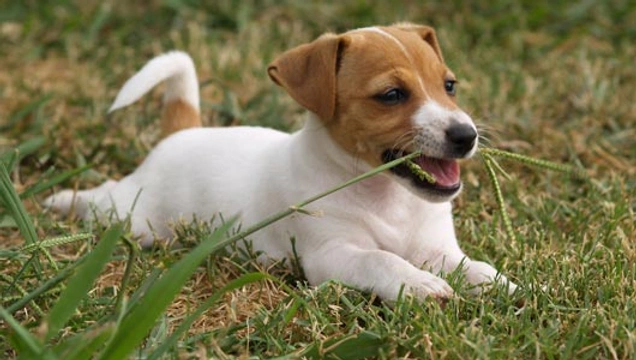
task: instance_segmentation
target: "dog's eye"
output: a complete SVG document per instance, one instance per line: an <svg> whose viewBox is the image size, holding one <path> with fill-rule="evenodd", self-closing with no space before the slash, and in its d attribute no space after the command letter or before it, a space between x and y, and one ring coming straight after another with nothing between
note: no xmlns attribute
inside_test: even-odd
<svg viewBox="0 0 636 360"><path fill-rule="evenodd" d="M406 93L402 90L397 88L393 88L384 93L374 96L377 100L387 105L395 105L406 101L408 97Z"/></svg>
<svg viewBox="0 0 636 360"><path fill-rule="evenodd" d="M445 88L445 92L446 91L448 95L453 96L456 94L456 81L454 80L446 80L444 84Z"/></svg>

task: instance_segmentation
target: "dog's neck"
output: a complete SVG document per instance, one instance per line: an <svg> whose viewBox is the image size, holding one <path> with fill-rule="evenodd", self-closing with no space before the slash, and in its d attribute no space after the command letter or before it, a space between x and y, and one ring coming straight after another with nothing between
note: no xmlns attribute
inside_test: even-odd
<svg viewBox="0 0 636 360"><path fill-rule="evenodd" d="M334 186L369 171L373 168L363 160L348 152L336 143L320 119L314 113L308 113L304 127L294 135L292 152L294 161L298 161L300 166L311 166L315 172L309 172L312 176L323 178ZM385 174L379 174L352 186L348 189L369 198L386 195L394 191L403 191L402 186Z"/></svg>
<svg viewBox="0 0 636 360"><path fill-rule="evenodd" d="M323 123L315 114L309 112L304 126L300 131L295 134L296 138L294 142L295 151L300 152L304 158L306 164L310 164L319 167L315 170L321 169L338 174L344 179L349 179L372 169L366 162L343 149L340 145L336 143Z"/></svg>

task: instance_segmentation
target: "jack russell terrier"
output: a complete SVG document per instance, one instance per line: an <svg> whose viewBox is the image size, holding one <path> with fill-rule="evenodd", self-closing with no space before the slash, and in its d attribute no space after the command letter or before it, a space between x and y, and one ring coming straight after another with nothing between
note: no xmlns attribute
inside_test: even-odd
<svg viewBox="0 0 636 360"><path fill-rule="evenodd" d="M183 218L211 218L214 214L240 215L241 222L247 226L380 165L416 150L424 154L412 160L435 178L434 184L421 179L404 164L344 189L307 206L306 210L320 212L320 216L293 215L255 233L252 237L253 248L274 260L292 255L291 236L296 238L296 251L307 278L314 285L333 279L354 287L374 292L385 300L394 301L401 291L417 298L447 299L454 291L437 273L461 270L476 293L499 281L511 294L517 287L486 263L469 259L458 246L452 221L451 201L462 190L458 160L474 155L479 139L473 120L456 105L456 77L445 63L433 28L404 23L391 26L361 28L338 35L330 33L283 53L268 68L269 77L309 112L304 128L293 134L258 127L200 128L198 83L193 62L185 52L170 52L153 59L125 84L109 111L130 105L162 81L166 81L162 127L167 136L134 172L118 181L110 180L95 189L76 192L67 189L48 198L44 205L67 214L72 208L82 218L96 217L104 222L112 214L122 219L130 216L132 231L141 238L142 246L150 246L155 239L171 237L170 222Z"/></svg>

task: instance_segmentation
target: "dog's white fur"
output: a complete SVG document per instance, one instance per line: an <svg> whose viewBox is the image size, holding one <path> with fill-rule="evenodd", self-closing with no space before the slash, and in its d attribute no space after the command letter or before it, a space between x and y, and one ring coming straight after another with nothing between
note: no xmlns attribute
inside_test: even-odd
<svg viewBox="0 0 636 360"><path fill-rule="evenodd" d="M171 237L169 223L180 218L210 218L220 212L228 216L239 214L243 224L247 226L302 200L322 192L374 167L343 148L318 115L310 112L303 129L293 134L258 127L202 128L182 130L161 141L136 171L119 181L108 181L100 187L75 193L71 190L64 190L48 198L45 205L67 213L72 207L81 217L106 219L113 210L120 219L131 215L132 231L140 236L143 246L152 245L153 239ZM434 274L462 269L469 284L486 286L496 280L507 285L510 293L517 287L488 264L470 259L460 250L454 233L450 201L455 194L441 197L414 189L408 180L386 173L363 181L307 206L308 211L321 214L317 216L295 214L252 235L254 249L273 259L289 257L292 252L290 238L296 237L296 249L308 280L314 285L333 278L358 288L373 291L386 300L396 300L403 285L405 293L420 297L447 298L454 292L444 279ZM171 52L153 59L123 87L110 110L131 104L159 82L167 81L166 101L181 99L199 111L198 87L193 63L186 53ZM430 98L418 105L410 120L418 131L412 143L430 156L444 157L445 130L451 121L473 125L470 117L458 108L452 109ZM368 28L352 32L351 36L367 36L371 33L387 36L389 30ZM420 87L430 86L418 77ZM477 143L465 156L473 155Z"/></svg>

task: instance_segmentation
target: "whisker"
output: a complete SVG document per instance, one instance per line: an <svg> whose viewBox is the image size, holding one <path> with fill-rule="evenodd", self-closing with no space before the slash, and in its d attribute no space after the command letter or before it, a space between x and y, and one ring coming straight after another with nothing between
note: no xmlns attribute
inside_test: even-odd
<svg viewBox="0 0 636 360"><path fill-rule="evenodd" d="M480 119L475 119L474 121L478 131L480 139L480 145L488 145L490 146L493 142L497 142L499 139L499 134L496 128L486 123Z"/></svg>
<svg viewBox="0 0 636 360"><path fill-rule="evenodd" d="M415 133L415 130L410 130L405 133L399 136L394 142L392 146L393 149L398 149L402 151L404 151L406 147L413 144L414 142L414 138L413 134Z"/></svg>
<svg viewBox="0 0 636 360"><path fill-rule="evenodd" d="M480 135L479 138L479 145L480 147L483 145L490 147L492 145L492 141L491 140L488 136L482 135Z"/></svg>
<svg viewBox="0 0 636 360"><path fill-rule="evenodd" d="M356 150L356 154L354 156L354 173L358 173L359 169L359 165L361 158Z"/></svg>

